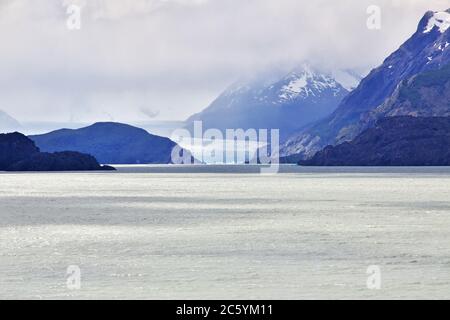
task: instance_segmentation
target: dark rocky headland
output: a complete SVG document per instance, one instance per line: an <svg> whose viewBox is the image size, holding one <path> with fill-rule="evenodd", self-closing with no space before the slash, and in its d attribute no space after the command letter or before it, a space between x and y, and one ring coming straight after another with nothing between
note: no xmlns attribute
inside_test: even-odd
<svg viewBox="0 0 450 320"><path fill-rule="evenodd" d="M105 170L115 170L113 167L100 165L96 159L91 155L70 151L51 153L42 153L33 141L21 133L15 132L16 133L0 134L0 171L82 171Z"/></svg>

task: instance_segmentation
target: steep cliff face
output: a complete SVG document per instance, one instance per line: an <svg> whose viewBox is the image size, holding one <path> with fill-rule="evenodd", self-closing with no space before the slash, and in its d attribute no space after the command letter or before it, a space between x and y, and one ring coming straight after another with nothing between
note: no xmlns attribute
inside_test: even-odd
<svg viewBox="0 0 450 320"><path fill-rule="evenodd" d="M298 133L290 137L282 149L282 155L298 154L304 158L310 157L327 145L334 145L354 139L360 132L374 123L367 120L377 113L375 109L390 108L382 104L390 104L386 100L392 96L395 100L396 90L404 83L407 87L409 81L413 82L416 86L420 84L416 76L430 72L440 70L450 63L450 11L445 12L427 12L420 22L417 30L411 38L385 60L381 66L371 71L369 75L361 81L360 85L346 97L332 115L312 125ZM435 93L429 91L422 85L421 93L422 97L429 95L427 99L431 104ZM409 114L413 114L412 108L419 105L411 101L410 106L397 104L396 107L409 109ZM390 114L402 114L402 112L394 110L394 104L391 103ZM442 110L437 113L427 112L427 115L437 116L442 114ZM439 110L443 106L439 101ZM400 91L404 97L405 91Z"/></svg>
<svg viewBox="0 0 450 320"><path fill-rule="evenodd" d="M378 107L368 112L361 115L359 122L353 126L354 130L360 132L375 125L378 120L388 117L401 116L428 117L446 117L450 116L450 63L441 69L429 71L415 75L408 79L403 80L397 87L393 94L382 104Z"/></svg>
<svg viewBox="0 0 450 320"><path fill-rule="evenodd" d="M450 116L450 63L441 69L425 72L410 78L401 82L392 96L381 105L370 113L369 116L376 119L383 117L406 115L421 117L432 117L430 116L443 117Z"/></svg>
<svg viewBox="0 0 450 320"><path fill-rule="evenodd" d="M303 160L298 163L307 166L450 166L450 117L420 117L400 116L398 117L390 117L381 119L374 127L367 129L350 142L345 142L336 146L328 146L309 160Z"/></svg>

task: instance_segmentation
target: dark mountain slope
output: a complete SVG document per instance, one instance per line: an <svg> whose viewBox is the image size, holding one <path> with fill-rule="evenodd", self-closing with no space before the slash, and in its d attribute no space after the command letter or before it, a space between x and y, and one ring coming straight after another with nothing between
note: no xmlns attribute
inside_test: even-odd
<svg viewBox="0 0 450 320"><path fill-rule="evenodd" d="M89 155L76 152L63 152L51 154L49 153L41 153L32 140L21 134L16 132L8 134L0 134L0 171L76 171L80 170L84 171L93 170L114 170L114 168L106 166L100 166L95 158Z"/></svg>
<svg viewBox="0 0 450 320"><path fill-rule="evenodd" d="M91 154L101 163L116 164L134 164L138 163L147 164L167 164L171 162L171 153L176 144L170 139L149 134L147 131L129 125L118 123L104 122L106 123L98 123L84 128L73 130L65 129L59 130L42 135L29 136L43 152L54 152L70 150Z"/></svg>
<svg viewBox="0 0 450 320"><path fill-rule="evenodd" d="M4 170L8 169L11 165L22 160L26 159L34 154L39 153L39 149L35 145L32 140L29 139L25 136L19 133L15 132L16 133L4 134L0 134L0 170Z"/></svg>
<svg viewBox="0 0 450 320"><path fill-rule="evenodd" d="M299 165L312 166L450 166L450 117L418 117L400 116L381 119L374 127L366 130L350 142L345 142L336 146L328 146L309 160L300 161Z"/></svg>
<svg viewBox="0 0 450 320"><path fill-rule="evenodd" d="M395 91L402 82L422 73L440 69L450 63L450 15L450 11L445 12L427 12L420 22L416 32L396 51L387 58L381 66L371 71L369 75L361 81L360 85L346 97L332 115L310 126L288 139L281 151L283 155L297 154L305 158L310 157L327 145L334 145L346 141L350 141L366 128L361 122L367 118L369 113L384 103Z"/></svg>
<svg viewBox="0 0 450 320"><path fill-rule="evenodd" d="M392 96L381 105L369 114L369 119L377 119L384 117L404 115L408 115L422 117L439 116L443 117L450 116L450 64L449 64L440 69L426 72L419 74L401 82Z"/></svg>

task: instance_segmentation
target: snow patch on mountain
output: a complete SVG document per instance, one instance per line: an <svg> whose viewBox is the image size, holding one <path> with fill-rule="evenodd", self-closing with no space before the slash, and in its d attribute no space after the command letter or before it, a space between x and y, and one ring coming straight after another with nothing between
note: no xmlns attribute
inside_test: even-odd
<svg viewBox="0 0 450 320"><path fill-rule="evenodd" d="M450 45L446 40L445 44L443 43L436 43L435 48L436 46L438 50L443 51Z"/></svg>
<svg viewBox="0 0 450 320"><path fill-rule="evenodd" d="M299 157L309 158L317 151L329 145L336 145L353 139L365 129L373 125L371 113L384 103L388 99L395 98L396 88L405 81L411 81L415 76L425 73L438 70L450 63L449 39L450 19L450 9L445 12L434 12L428 11L420 21L418 29L400 48L385 59L382 65L372 70L361 82L357 88L350 93L330 116L308 126L301 128L287 139L280 151L281 155L291 155L295 154ZM437 104L437 96L441 97L445 89L440 91L439 96L428 89L418 92L426 97L433 97L432 106ZM407 107L411 109L408 115L418 115L418 108L423 104L411 101ZM405 104L401 104L394 112L404 114ZM442 80L442 75L438 73L433 81ZM447 96L443 95L444 99L448 102Z"/></svg>
<svg viewBox="0 0 450 320"><path fill-rule="evenodd" d="M439 32L444 33L450 26L450 12L444 11L446 12L435 12L431 18L430 18L426 27L423 33L427 33L431 32L436 26L438 28Z"/></svg>
<svg viewBox="0 0 450 320"><path fill-rule="evenodd" d="M287 93L300 94L302 91L307 85L308 84L306 75L304 75L300 77L300 78L292 80L289 84L284 86L282 90L283 95L279 97L285 97L286 92Z"/></svg>
<svg viewBox="0 0 450 320"><path fill-rule="evenodd" d="M278 96L280 98L279 102L282 103L289 101L295 100L300 98L317 97L327 90L331 90L336 97L344 86L339 83L330 75L323 74L312 70L311 68L304 66L300 71L298 70L292 72L283 79L284 85L280 88Z"/></svg>
<svg viewBox="0 0 450 320"><path fill-rule="evenodd" d="M280 139L283 141L294 132L305 125L316 121L331 114L342 100L348 95L349 91L333 78L331 72L325 72L308 64L304 63L289 71L283 70L271 70L263 73L245 77L236 82L217 98L204 110L188 119L186 127L192 130L194 121L203 121L203 127L207 129L212 128L223 130L236 128L280 129Z"/></svg>
<svg viewBox="0 0 450 320"><path fill-rule="evenodd" d="M228 105L232 105L239 100L245 95L253 101L270 104L276 106L284 105L288 103L298 102L305 99L311 99L320 98L324 92L330 92L334 96L342 95L342 91L351 91L357 87L363 77L354 72L345 70L340 70L328 72L322 72L308 64L304 63L283 76L260 77L243 78L230 86L221 96L228 98Z"/></svg>

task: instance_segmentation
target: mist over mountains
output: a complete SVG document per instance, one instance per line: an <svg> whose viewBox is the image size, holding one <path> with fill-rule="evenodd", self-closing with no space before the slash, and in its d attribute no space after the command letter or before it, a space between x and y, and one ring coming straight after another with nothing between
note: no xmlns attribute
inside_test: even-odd
<svg viewBox="0 0 450 320"><path fill-rule="evenodd" d="M0 110L0 132L12 132L21 129L21 124L15 119L2 110Z"/></svg>
<svg viewBox="0 0 450 320"><path fill-rule="evenodd" d="M107 121L130 123L151 119L141 111L151 109L150 115L158 113L156 120L182 121L205 108L228 86L241 76L281 65L291 68L306 60L327 68L359 70L363 73L379 63L411 34L426 9L441 10L448 5L448 0L416 0L412 1L384 0L376 1L382 11L382 28L376 31L367 29L367 7L374 4L371 0L331 1L281 0L228 0L224 1L204 0L140 0L132 1L110 0L106 1L66 0L40 1L18 0L2 0L0 4L1 27L0 35L7 45L0 51L0 109L11 114L22 123L33 121L74 122L88 124ZM67 29L67 7L73 3L82 6L83 23L79 32Z"/></svg>
<svg viewBox="0 0 450 320"><path fill-rule="evenodd" d="M297 155L302 158L309 158L327 145L334 145L351 140L364 130L375 124L376 120L384 116L401 115L420 116L425 114L429 116L438 116L447 115L450 108L448 97L448 64L450 64L450 11L442 12L430 12L426 13L419 23L417 30L401 47L387 58L381 66L372 70L368 76L363 79L358 87L345 97L336 110L329 116L311 125L289 138L282 150L283 155Z"/></svg>
<svg viewBox="0 0 450 320"><path fill-rule="evenodd" d="M223 131L227 129L279 129L282 144L282 155L297 159L309 159L328 146L336 146L356 139L387 118L403 116L414 117L450 117L450 10L438 12L428 11L421 19L414 34L363 79L355 72L348 70L330 71L309 63L303 63L283 74L275 72L244 77L230 86L202 111L189 117L184 126L191 129L195 121L202 121L204 129L214 128ZM99 161L106 163L170 163L169 154L175 143L165 138L155 136L141 129L118 123L108 122L80 128L57 130L44 135L32 136L42 149L50 152L70 150L95 154ZM0 110L0 128L4 133L24 129L20 123ZM160 114L152 109L141 107L150 118ZM402 118L394 123L410 121L406 128L412 128L415 122ZM412 141L404 130L399 137Z"/></svg>
<svg viewBox="0 0 450 320"><path fill-rule="evenodd" d="M226 90L203 111L190 117L187 121L188 127L191 128L194 121L202 121L204 129L214 128L225 132L226 129L279 129L282 140L305 125L331 114L342 100L358 83L360 79L353 73L342 71L334 75L330 72L324 73L313 67L309 63L304 63L283 76L268 75L241 80L233 84Z"/></svg>

